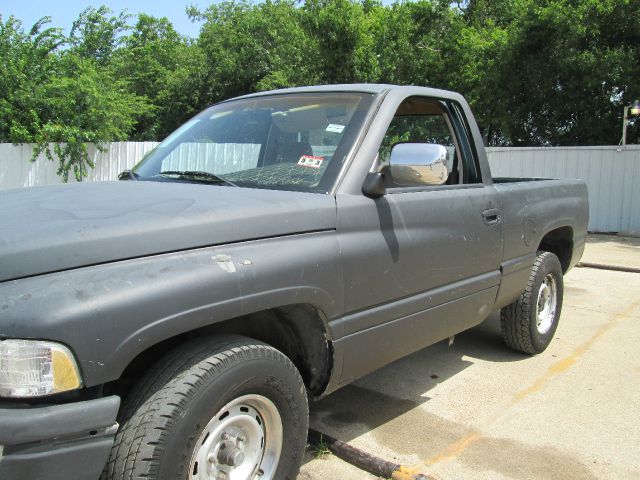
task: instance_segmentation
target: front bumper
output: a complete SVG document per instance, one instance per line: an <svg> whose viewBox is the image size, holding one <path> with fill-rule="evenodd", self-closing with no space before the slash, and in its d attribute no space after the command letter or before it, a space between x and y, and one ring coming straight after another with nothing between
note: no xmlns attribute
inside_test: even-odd
<svg viewBox="0 0 640 480"><path fill-rule="evenodd" d="M67 404L40 407L14 408L10 405L0 405L0 480L36 480L40 479L55 480L97 480L105 465L118 427L116 417L120 403L119 396L110 396L104 398Z"/></svg>

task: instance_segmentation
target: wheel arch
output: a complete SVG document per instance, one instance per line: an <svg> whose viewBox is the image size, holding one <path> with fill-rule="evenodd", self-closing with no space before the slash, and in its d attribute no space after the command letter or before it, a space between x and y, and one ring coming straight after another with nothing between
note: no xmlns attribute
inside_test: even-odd
<svg viewBox="0 0 640 480"><path fill-rule="evenodd" d="M289 358L299 371L307 388L314 394L318 395L323 392L329 381L333 367L333 350L330 332L325 315L318 307L308 304L293 304L268 309L233 318L185 332L158 342L142 351L127 364L118 379L105 385L105 390L109 393L114 393L125 396L133 385L141 378L153 363L173 349L194 338L227 334L235 334L261 341L279 350Z"/></svg>
<svg viewBox="0 0 640 480"><path fill-rule="evenodd" d="M570 266L573 252L573 229L569 226L562 226L549 231L542 237L537 250L549 252L555 254L558 258L562 267L563 273L567 272Z"/></svg>

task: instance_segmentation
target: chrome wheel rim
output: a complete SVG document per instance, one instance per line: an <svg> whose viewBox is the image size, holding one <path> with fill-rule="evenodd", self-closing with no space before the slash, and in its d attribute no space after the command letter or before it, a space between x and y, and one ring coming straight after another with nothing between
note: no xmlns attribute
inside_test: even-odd
<svg viewBox="0 0 640 480"><path fill-rule="evenodd" d="M281 453L283 437L282 419L274 403L264 396L251 394L234 399L217 412L203 430L194 448L189 467L189 479L194 480L224 480L273 479Z"/></svg>
<svg viewBox="0 0 640 480"><path fill-rule="evenodd" d="M540 334L546 334L551 328L554 323L557 305L557 285L555 277L551 274L545 276L538 292L536 308L536 321L537 329Z"/></svg>

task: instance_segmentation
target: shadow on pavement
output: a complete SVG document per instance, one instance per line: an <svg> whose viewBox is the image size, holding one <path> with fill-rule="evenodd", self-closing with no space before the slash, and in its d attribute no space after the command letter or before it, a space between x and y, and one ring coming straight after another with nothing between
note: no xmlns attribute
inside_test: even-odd
<svg viewBox="0 0 640 480"><path fill-rule="evenodd" d="M509 362L525 360L528 356L509 350L503 343L501 338L499 316L494 314L480 325L456 336L453 344L450 348L447 341L440 342L401 359L359 380L316 402L311 404L311 425L319 430L347 442L369 431L377 428L429 401L428 392L438 384L454 376L473 364L472 359L479 359L492 362Z"/></svg>
<svg viewBox="0 0 640 480"><path fill-rule="evenodd" d="M563 480L591 479L595 478L586 466L573 456L552 446L538 447L514 439L486 436L469 425L444 418L426 408L417 408L430 400L429 392L439 384L457 375L473 364L475 359L498 363L524 361L530 356L511 351L501 341L499 315L494 314L482 324L458 335L450 348L445 340L397 361L347 386L311 405L311 427L345 442L367 435L368 452L392 462L401 463L399 456L427 465L443 461L438 455L450 451L452 446L470 442L468 447L456 453L456 461L464 464L478 472L498 472L508 478L527 480L531 478L556 478L558 471L563 472ZM481 412L490 405L491 398L478 397L469 408ZM306 461L314 460L310 454Z"/></svg>

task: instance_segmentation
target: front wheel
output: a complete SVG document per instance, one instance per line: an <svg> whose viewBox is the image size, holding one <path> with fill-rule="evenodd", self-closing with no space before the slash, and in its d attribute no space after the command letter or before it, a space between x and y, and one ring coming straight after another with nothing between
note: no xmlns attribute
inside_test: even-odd
<svg viewBox="0 0 640 480"><path fill-rule="evenodd" d="M501 327L503 339L509 347L522 352L532 354L540 353L545 350L551 341L557 328L562 306L563 296L563 273L559 260L553 253L540 251L537 255L526 287L519 299L501 310Z"/></svg>
<svg viewBox="0 0 640 480"><path fill-rule="evenodd" d="M308 407L305 388L298 371L286 356L272 347L244 337L228 337L203 339L183 345L168 355L151 371L126 400L121 415L121 423L103 479L201 480L296 479L304 453L308 426Z"/></svg>

